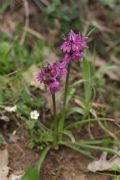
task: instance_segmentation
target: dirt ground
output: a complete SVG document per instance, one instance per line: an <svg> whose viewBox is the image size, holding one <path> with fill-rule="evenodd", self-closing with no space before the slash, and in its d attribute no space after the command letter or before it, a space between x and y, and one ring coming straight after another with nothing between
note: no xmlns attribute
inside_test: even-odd
<svg viewBox="0 0 120 180"><path fill-rule="evenodd" d="M104 180L112 180L112 177L99 174L97 174L91 173L87 171L87 166L90 161L92 160L78 153L66 148L62 147L61 148L59 151L50 151L45 161L41 170L41 180L101 180L101 178ZM20 142L12 144L11 143L8 147L9 157L9 165L11 169L11 171L18 172L23 170L33 165L37 159L39 155L37 152L30 150L26 147L26 143L23 141L24 142Z"/></svg>
<svg viewBox="0 0 120 180"><path fill-rule="evenodd" d="M41 175L40 173L41 180L101 180L101 178L104 180L112 180L113 178L114 177L98 173L92 173L88 171L87 167L89 163L93 161L93 159L91 159L81 154L69 149L65 147L60 147L60 149L56 151L55 150L51 150L47 156L46 160L44 162L43 166L41 170ZM7 147L9 155L9 165L12 173L13 172L21 172L21 171L26 169L29 167L33 166L39 156L39 150L37 149L31 150L27 147L27 143L28 143L25 137L21 140L19 140L14 143L9 143ZM98 138L101 137L101 134L105 135L104 134L100 127L96 124L92 129L91 127L92 134ZM84 127L82 132L78 133L79 134L75 137L78 139L85 139L89 137L89 134L87 130L87 127ZM94 156L98 158L95 159L99 159L101 153L97 153L97 156L94 152Z"/></svg>

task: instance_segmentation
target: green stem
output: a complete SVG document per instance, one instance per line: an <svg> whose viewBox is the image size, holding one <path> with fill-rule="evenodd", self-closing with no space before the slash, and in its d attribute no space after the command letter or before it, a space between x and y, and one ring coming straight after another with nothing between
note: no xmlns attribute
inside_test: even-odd
<svg viewBox="0 0 120 180"><path fill-rule="evenodd" d="M56 101L55 94L52 94L53 110L53 120L54 118L53 127L53 146L55 147L57 144L57 124L56 111Z"/></svg>
<svg viewBox="0 0 120 180"><path fill-rule="evenodd" d="M52 98L53 106L53 115L55 119L56 116L56 101L55 94L52 94Z"/></svg>
<svg viewBox="0 0 120 180"><path fill-rule="evenodd" d="M66 107L67 103L67 98L69 85L69 81L70 73L71 63L69 63L68 66L68 70L66 78L65 87L64 98L64 102L62 111L61 120L60 118L58 133L59 131L59 141L63 140L62 139L62 134L64 126L65 116Z"/></svg>
<svg viewBox="0 0 120 180"><path fill-rule="evenodd" d="M64 99L64 107L62 108L66 108L67 100L68 91L69 85L69 79L71 66L71 63L69 63L68 66L68 70L66 78L65 88Z"/></svg>

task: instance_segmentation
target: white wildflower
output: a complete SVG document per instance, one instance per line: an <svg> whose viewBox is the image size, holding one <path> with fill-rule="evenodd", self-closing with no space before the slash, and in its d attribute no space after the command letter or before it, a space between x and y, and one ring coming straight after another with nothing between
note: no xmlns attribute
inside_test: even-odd
<svg viewBox="0 0 120 180"><path fill-rule="evenodd" d="M35 110L31 112L30 115L31 119L37 120L40 114L39 114L37 110Z"/></svg>
<svg viewBox="0 0 120 180"><path fill-rule="evenodd" d="M5 109L7 112L16 112L17 108L16 104L15 106L6 106Z"/></svg>

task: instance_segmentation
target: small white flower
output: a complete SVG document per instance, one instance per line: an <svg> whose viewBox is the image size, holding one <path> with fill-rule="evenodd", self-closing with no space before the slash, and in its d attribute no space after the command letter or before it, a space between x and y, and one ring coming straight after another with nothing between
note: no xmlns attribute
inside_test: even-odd
<svg viewBox="0 0 120 180"><path fill-rule="evenodd" d="M39 114L37 110L35 110L31 112L30 115L31 119L37 120L40 114Z"/></svg>
<svg viewBox="0 0 120 180"><path fill-rule="evenodd" d="M16 112L17 108L16 104L15 106L6 106L5 109L7 112Z"/></svg>

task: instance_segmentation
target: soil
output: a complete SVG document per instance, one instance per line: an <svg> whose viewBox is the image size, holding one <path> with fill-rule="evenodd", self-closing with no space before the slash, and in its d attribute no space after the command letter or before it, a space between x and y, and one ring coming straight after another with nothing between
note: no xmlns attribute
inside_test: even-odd
<svg viewBox="0 0 120 180"><path fill-rule="evenodd" d="M89 163L93 161L93 159L91 159L83 155L65 147L60 147L59 150L51 150L47 156L44 162L41 171L41 175L40 173L41 180L101 180L101 178L104 180L112 180L112 176L110 176L98 173L92 173L87 170L87 167ZM20 127L19 128L17 132L16 130L16 136L14 137L13 138L10 132L12 128L13 130L13 124L15 129L18 127L14 125L16 124L11 120L9 124L7 126L6 123L1 124L1 126L0 130L4 136L6 140L9 157L9 165L11 172L21 172L30 167L34 165L40 154L40 150L36 149L32 150L28 148L28 144L27 131L24 125ZM109 136L100 128L101 127L97 124L90 126L89 130L87 125L83 127L82 127L81 131L77 133L75 137L76 137L77 140L84 139L91 139L91 136L96 139L100 139ZM112 123L108 123L110 131L116 131L116 126ZM98 159L100 158L101 152L94 152L94 156ZM15 138L17 136L18 140ZM72 131L74 132L74 128Z"/></svg>
<svg viewBox="0 0 120 180"><path fill-rule="evenodd" d="M92 160L69 149L63 148L58 152L50 152L50 154L46 160L44 164L41 178L43 180L81 180L100 180L101 178L104 180L111 180L111 177L107 176L100 175L98 174L94 174L87 172L87 164Z"/></svg>
<svg viewBox="0 0 120 180"><path fill-rule="evenodd" d="M112 180L112 176L104 175L105 174L93 173L89 172L87 169L88 164L94 160L92 159L91 159L72 150L65 147L60 147L59 150L51 150L47 156L42 167L40 176L42 180L101 180L101 178L104 180ZM29 167L33 166L38 158L40 154L38 149L30 150L27 146L27 142L28 144L27 138L24 137L22 140L19 140L14 143L8 143L8 147L7 147L9 155L9 165L12 173L13 172L19 172L23 171ZM94 137L100 138L101 133L103 133L99 126L96 124L95 126L91 128ZM81 139L79 138L85 139L89 137L90 136L87 130L87 127L84 127L82 131L76 136L77 139ZM95 154L98 159L102 153L97 153L96 155L94 152L94 156L95 156Z"/></svg>
<svg viewBox="0 0 120 180"><path fill-rule="evenodd" d="M12 144L9 144L8 148L9 156L9 165L12 171L19 171L24 170L29 167L34 165L36 160L37 160L38 156L38 155L39 154L34 151L27 148L27 145L25 141L21 142L17 142Z"/></svg>
<svg viewBox="0 0 120 180"><path fill-rule="evenodd" d="M101 178L104 180L112 180L112 177L103 175L101 174L94 174L87 171L87 167L88 163L92 161L91 159L76 152L71 150L64 147L60 147L62 148L58 151L51 150L48 155L45 161L41 170L41 180L101 180ZM21 142L19 142L11 144L10 143L8 147L9 157L9 165L11 169L11 171L18 172L23 170L33 165L37 159L39 155L38 153L34 151L27 148L27 145L25 141Z"/></svg>

